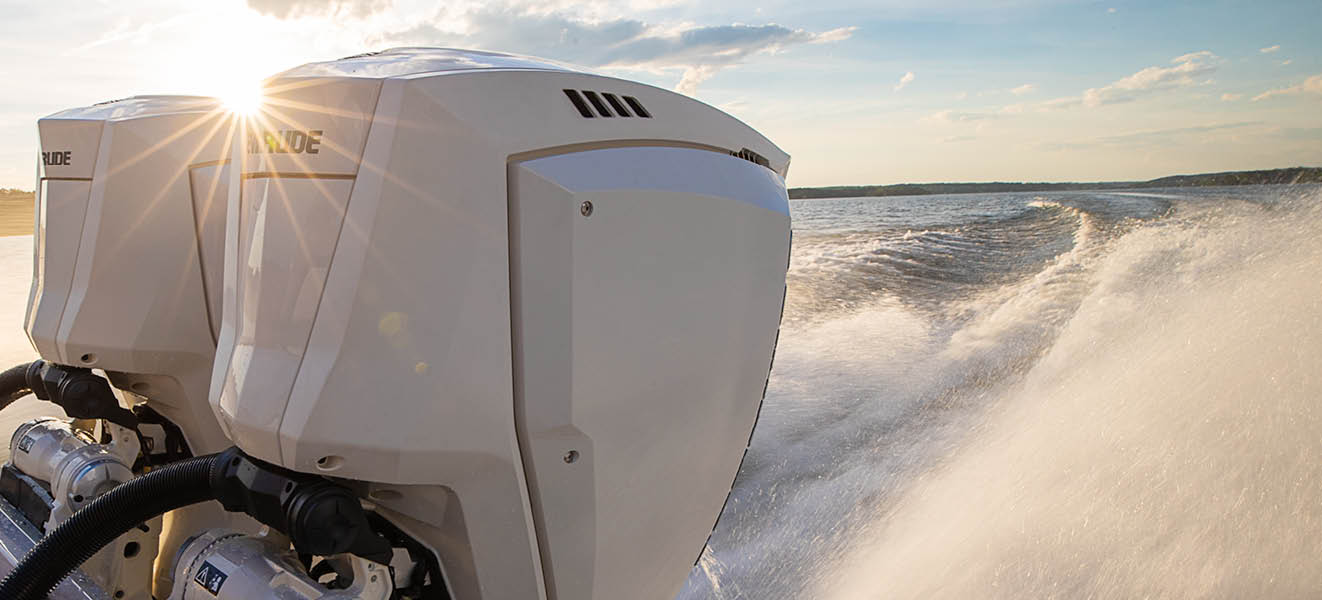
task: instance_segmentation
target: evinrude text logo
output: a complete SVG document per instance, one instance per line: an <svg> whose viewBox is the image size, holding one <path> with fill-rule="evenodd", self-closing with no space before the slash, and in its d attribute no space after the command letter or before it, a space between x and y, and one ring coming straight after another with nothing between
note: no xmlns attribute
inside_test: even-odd
<svg viewBox="0 0 1322 600"><path fill-rule="evenodd" d="M66 166L71 165L71 151L56 151L42 152L42 161L45 166Z"/></svg>
<svg viewBox="0 0 1322 600"><path fill-rule="evenodd" d="M323 130L280 130L274 131L257 132L249 138L248 153L291 153L318 154L323 134Z"/></svg>

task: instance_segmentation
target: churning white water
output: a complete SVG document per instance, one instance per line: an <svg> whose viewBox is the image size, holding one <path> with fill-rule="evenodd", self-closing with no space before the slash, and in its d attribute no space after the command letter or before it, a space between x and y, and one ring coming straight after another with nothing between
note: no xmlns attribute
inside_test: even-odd
<svg viewBox="0 0 1322 600"><path fill-rule="evenodd" d="M1316 186L1167 191L1143 196L1067 193L1043 195L806 201L795 204L798 228L786 323L759 429L708 551L680 596L686 598L1317 597L1322 593L1322 194Z"/></svg>

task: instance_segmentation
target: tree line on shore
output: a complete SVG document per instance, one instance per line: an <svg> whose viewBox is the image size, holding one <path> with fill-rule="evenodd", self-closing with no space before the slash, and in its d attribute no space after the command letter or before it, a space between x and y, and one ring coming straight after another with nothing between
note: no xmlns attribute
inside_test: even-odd
<svg viewBox="0 0 1322 600"><path fill-rule="evenodd" d="M1170 176L1144 181L1106 182L994 182L972 183L937 183L790 188L789 195L790 199L924 195L943 194L1085 190L1109 190L1217 186L1322 183L1322 168L1304 167Z"/></svg>

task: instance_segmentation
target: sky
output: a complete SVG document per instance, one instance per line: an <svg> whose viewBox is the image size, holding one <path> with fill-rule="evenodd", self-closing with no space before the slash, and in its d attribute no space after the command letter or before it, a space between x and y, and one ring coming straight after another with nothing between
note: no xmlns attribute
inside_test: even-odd
<svg viewBox="0 0 1322 600"><path fill-rule="evenodd" d="M1171 174L1322 165L1322 1L1249 2L1206 0L1193 2L1008 0L764 0L755 3L702 0L516 0L431 2L410 0L221 0L191 3L158 0L63 3L0 0L0 187L34 188L37 119L60 110L138 94L242 95L262 78L304 63L406 45L450 46L527 54L578 64L597 72L676 90L718 107L751 124L793 156L788 184L798 186L974 181L1064 181L1143 180Z"/></svg>

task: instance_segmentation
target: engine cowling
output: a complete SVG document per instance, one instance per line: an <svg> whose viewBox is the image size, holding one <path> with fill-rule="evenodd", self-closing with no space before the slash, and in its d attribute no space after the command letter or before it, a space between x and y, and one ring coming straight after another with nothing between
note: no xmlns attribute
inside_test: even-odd
<svg viewBox="0 0 1322 600"><path fill-rule="evenodd" d="M264 107L245 125L242 166L233 176L242 193L230 209L223 315L211 399L231 439L252 456L292 469L359 481L382 514L437 550L456 598L672 598L714 527L748 444L768 378L784 295L791 229L784 180L790 158L756 131L715 108L671 92L520 56L410 47L300 67L268 79Z"/></svg>

